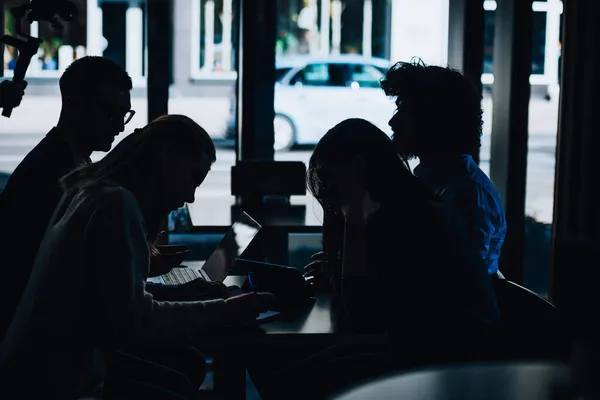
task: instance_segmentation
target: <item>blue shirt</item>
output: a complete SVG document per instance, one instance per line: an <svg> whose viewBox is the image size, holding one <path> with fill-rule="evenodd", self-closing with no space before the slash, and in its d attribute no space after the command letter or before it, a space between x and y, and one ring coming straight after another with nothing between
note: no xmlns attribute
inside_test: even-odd
<svg viewBox="0 0 600 400"><path fill-rule="evenodd" d="M507 227L501 200L498 192L488 177L478 166L470 155L463 155L431 161L422 162L415 168L414 173L440 195L440 200L453 206L463 217L471 234L475 241L478 251L485 263L489 274L495 274L498 270L498 261L507 231Z"/></svg>

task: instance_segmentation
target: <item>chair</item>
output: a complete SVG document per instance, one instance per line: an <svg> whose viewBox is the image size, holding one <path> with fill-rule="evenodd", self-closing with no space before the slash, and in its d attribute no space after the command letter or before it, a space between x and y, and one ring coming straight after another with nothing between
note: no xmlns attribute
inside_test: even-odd
<svg viewBox="0 0 600 400"><path fill-rule="evenodd" d="M328 398L332 400L393 399L447 400L451 399L472 400L527 400L572 399L571 392L572 388L569 367L561 363L539 362L467 363L459 365L431 366L410 371L402 371L360 382L336 395Z"/></svg>
<svg viewBox="0 0 600 400"><path fill-rule="evenodd" d="M528 289L502 277L498 276L493 282L498 304L500 309L504 330L505 344L502 348L501 358L518 359L542 359L563 360L562 352L559 315L554 305L542 297Z"/></svg>

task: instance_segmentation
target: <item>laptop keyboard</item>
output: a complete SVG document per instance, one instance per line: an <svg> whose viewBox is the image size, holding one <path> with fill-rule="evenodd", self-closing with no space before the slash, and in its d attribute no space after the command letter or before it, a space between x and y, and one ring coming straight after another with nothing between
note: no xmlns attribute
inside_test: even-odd
<svg viewBox="0 0 600 400"><path fill-rule="evenodd" d="M173 268L169 273L163 276L164 282L168 285L172 285L183 284L202 277L196 269L192 268Z"/></svg>

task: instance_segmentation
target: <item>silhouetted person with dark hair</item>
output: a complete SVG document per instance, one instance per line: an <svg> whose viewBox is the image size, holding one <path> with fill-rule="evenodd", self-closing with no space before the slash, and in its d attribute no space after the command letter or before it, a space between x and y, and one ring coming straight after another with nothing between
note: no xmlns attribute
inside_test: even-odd
<svg viewBox="0 0 600 400"><path fill-rule="evenodd" d="M420 162L414 171L415 175L428 184L443 200L457 209L462 216L490 275L498 272L498 262L507 229L502 203L498 192L490 180L471 157L478 152L481 144L482 124L481 96L471 82L458 71L437 66L426 66L422 63L399 62L388 71L381 85L386 94L396 98L397 111L388 123L394 132L393 141L399 154L406 160L418 157Z"/></svg>
<svg viewBox="0 0 600 400"><path fill-rule="evenodd" d="M364 119L348 119L333 127L318 143L310 159L307 175L307 187L323 207L325 214L324 238L325 262L316 278L331 282L338 307L340 328L345 332L381 334L388 338L382 346L335 346L296 365L272 378L263 398L304 398L319 399L357 381L398 368L407 368L430 363L471 360L487 357L499 332L499 313L491 283L468 239L459 219L450 208L436 202L436 196L425 184L415 177L397 154L391 141L386 134ZM286 393L286 387L296 388Z"/></svg>
<svg viewBox="0 0 600 400"><path fill-rule="evenodd" d="M4 335L29 278L42 237L62 194L59 179L81 165L91 163L90 156L93 151L109 151L116 135L124 131L124 127L135 114L130 103L131 79L125 71L112 61L102 57L88 56L76 60L65 70L59 82L62 99L62 109L57 125L46 136L23 160L10 177L0 197L0 219L3 223L3 228L0 232L0 265L5 277L12 283L4 289L0 298L0 342ZM204 356L195 350L182 347L162 352L155 349L151 352L131 346L128 350L156 362L169 364L184 373L193 386L199 387L204 376ZM195 282L181 287L148 284L148 289L160 300L198 300L204 297L225 297L223 285L200 282ZM120 352L115 354L110 367L118 368L126 375L133 373L134 357ZM153 251L152 266L174 258L161 256L158 251ZM139 367L148 370L150 366L143 359L138 359ZM153 363L154 367L163 368Z"/></svg>
<svg viewBox="0 0 600 400"><path fill-rule="evenodd" d="M43 237L30 279L0 349L2 391L20 394L23 399L35 395L46 398L66 399L99 394L105 374L107 356L113 350L132 344L175 346L191 345L203 333L233 325L251 322L268 307L271 298L269 294L250 293L225 299L181 302L157 301L145 288L150 262L150 244L156 239L163 216L187 202L193 202L197 187L203 182L215 159L215 149L209 134L188 117L177 115L162 116L126 137L99 162L83 165L61 179L64 194ZM139 398L112 392L103 398Z"/></svg>
<svg viewBox="0 0 600 400"><path fill-rule="evenodd" d="M124 131L124 126L133 115L130 102L131 79L126 72L110 60L100 57L83 57L73 62L65 71L59 80L62 102L61 113L57 124L36 147L32 149L13 172L0 196L0 219L3 223L3 228L0 232L0 262L4 276L10 284L3 290L0 303L0 338L3 336L28 280L40 242L50 218L62 195L59 183L60 178L80 165L91 162L90 156L93 151L109 151L116 135Z"/></svg>

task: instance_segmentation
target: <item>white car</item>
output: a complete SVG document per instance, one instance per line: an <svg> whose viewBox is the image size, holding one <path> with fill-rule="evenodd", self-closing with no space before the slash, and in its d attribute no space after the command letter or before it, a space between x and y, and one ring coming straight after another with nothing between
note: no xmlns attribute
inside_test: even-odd
<svg viewBox="0 0 600 400"><path fill-rule="evenodd" d="M380 82L391 65L388 60L352 55L339 55L322 57L307 56L287 57L278 57L276 65L275 106L275 118L274 122L275 136L274 147L275 151L287 150L296 145L314 145L333 126L347 118L362 118L368 120L390 135L392 135L388 123L395 109L393 99L388 98L380 87ZM232 103L228 136L232 136L235 120L235 98Z"/></svg>

